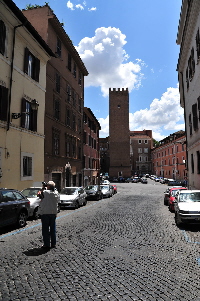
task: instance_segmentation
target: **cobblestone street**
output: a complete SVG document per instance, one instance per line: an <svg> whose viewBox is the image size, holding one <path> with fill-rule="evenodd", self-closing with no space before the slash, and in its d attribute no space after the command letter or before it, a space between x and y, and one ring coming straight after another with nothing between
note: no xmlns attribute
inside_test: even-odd
<svg viewBox="0 0 200 301"><path fill-rule="evenodd" d="M0 268L0 300L6 301L17 300L77 300L81 301L104 300L144 300L149 301L174 300L200 300L199 281L200 257L199 251L200 241L200 227L189 227L182 229L176 228L174 216L163 203L163 199L166 186L149 180L147 185L139 183L128 183L118 184L118 193L111 198L105 199L98 202L88 202L87 206L74 210L62 210L59 214L57 220L57 235L58 239L57 248L47 252L41 251L40 246L42 245L40 220L27 222L27 226L23 230L12 229L7 232L1 228L0 237L1 263Z"/></svg>

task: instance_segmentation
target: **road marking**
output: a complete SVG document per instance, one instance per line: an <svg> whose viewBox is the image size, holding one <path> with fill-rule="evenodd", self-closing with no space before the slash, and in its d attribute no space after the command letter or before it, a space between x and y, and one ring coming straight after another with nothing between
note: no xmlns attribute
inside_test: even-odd
<svg viewBox="0 0 200 301"><path fill-rule="evenodd" d="M29 227L18 230L4 235L0 236L0 240L7 237L18 234L24 231L32 229L41 225L41 222L37 224ZM79 211L87 209L89 207L91 207L105 200L106 199L103 199L101 200L89 205L89 206L82 207L76 210L74 210L74 211L60 216L55 219L59 219L65 217L69 215L74 214Z"/></svg>

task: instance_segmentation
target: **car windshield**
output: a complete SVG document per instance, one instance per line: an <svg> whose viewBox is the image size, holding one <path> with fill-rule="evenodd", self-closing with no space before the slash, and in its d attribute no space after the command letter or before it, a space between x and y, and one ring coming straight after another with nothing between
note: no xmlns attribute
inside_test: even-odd
<svg viewBox="0 0 200 301"><path fill-rule="evenodd" d="M78 192L77 188L65 188L63 189L62 189L60 194L73 195L78 194Z"/></svg>
<svg viewBox="0 0 200 301"><path fill-rule="evenodd" d="M25 196L30 198L32 197L34 197L32 198L37 197L38 191L41 189L35 188L30 188L22 190L22 192Z"/></svg>
<svg viewBox="0 0 200 301"><path fill-rule="evenodd" d="M172 190L171 192L171 196L175 197L175 195L176 195L178 190Z"/></svg>
<svg viewBox="0 0 200 301"><path fill-rule="evenodd" d="M185 193L180 194L180 202L200 202L200 192L196 192L192 193L186 193L184 194Z"/></svg>
<svg viewBox="0 0 200 301"><path fill-rule="evenodd" d="M97 186L90 185L86 187L85 190L92 190L97 191Z"/></svg>
<svg viewBox="0 0 200 301"><path fill-rule="evenodd" d="M105 185L106 186L101 186L101 189L104 190L108 190L109 188L109 187Z"/></svg>

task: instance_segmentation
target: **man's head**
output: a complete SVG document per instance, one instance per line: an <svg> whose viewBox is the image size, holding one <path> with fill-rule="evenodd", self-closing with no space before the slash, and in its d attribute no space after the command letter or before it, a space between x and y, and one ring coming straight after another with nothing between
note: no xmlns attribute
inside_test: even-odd
<svg viewBox="0 0 200 301"><path fill-rule="evenodd" d="M47 189L50 190L54 190L55 187L55 183L53 181L49 181L47 184Z"/></svg>

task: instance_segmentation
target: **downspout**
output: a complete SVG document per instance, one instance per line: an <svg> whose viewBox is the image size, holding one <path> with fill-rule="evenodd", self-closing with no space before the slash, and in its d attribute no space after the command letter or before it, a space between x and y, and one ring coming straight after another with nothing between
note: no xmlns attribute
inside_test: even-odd
<svg viewBox="0 0 200 301"><path fill-rule="evenodd" d="M181 76L182 89L183 97L184 111L185 127L186 143L186 169L188 172L188 143L187 134L186 119L186 113L185 104L185 100L184 85L183 76L183 72L180 72ZM188 188L189 186L189 181L188 183Z"/></svg>
<svg viewBox="0 0 200 301"><path fill-rule="evenodd" d="M9 130L10 126L10 115L11 99L12 86L13 78L13 73L14 57L15 41L16 33L16 29L19 27L24 26L24 24L21 24L14 27L13 46L12 53L11 63L11 67L10 84L9 96L8 103L7 120L7 131Z"/></svg>

